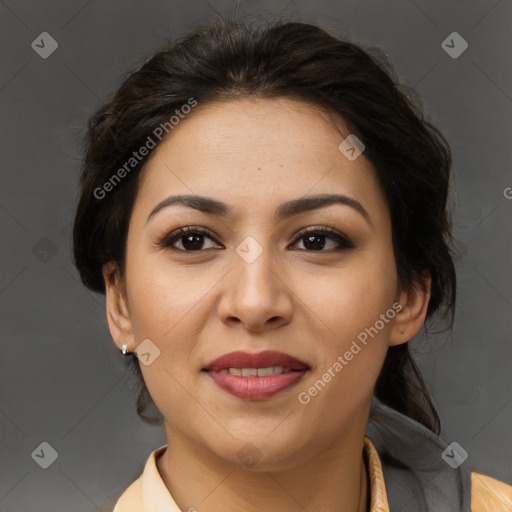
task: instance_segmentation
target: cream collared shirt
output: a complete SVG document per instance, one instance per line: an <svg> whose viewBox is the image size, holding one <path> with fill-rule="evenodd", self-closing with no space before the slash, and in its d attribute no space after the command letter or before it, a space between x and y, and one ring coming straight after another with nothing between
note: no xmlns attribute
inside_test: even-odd
<svg viewBox="0 0 512 512"><path fill-rule="evenodd" d="M147 461L141 476L130 485L118 500L113 512L194 512L194 508L181 511L161 478L155 460L166 450L167 444L152 452ZM471 512L512 512L512 486L483 474L471 472ZM365 435L364 442L364 455L370 481L370 512L390 512L381 462L378 453L369 438Z"/></svg>

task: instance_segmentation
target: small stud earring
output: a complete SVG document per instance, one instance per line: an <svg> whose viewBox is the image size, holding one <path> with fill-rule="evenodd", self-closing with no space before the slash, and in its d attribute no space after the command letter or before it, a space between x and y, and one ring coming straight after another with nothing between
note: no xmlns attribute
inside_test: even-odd
<svg viewBox="0 0 512 512"><path fill-rule="evenodd" d="M127 343L124 343L121 348L121 352L123 356L128 356L133 355L133 353L128 351L127 349L128 345Z"/></svg>

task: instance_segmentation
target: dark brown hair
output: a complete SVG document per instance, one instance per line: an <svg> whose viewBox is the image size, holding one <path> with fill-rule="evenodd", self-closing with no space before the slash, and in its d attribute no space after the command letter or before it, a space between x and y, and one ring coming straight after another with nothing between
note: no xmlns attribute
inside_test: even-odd
<svg viewBox="0 0 512 512"><path fill-rule="evenodd" d="M111 188L106 198L98 198L97 192L145 144L151 134L192 98L200 104L253 95L264 98L293 97L309 102L341 116L350 131L365 144L364 156L374 165L391 214L393 243L400 291L425 286L425 276L431 275L431 295L426 319L441 318L452 328L455 309L456 279L451 246L451 223L447 206L451 164L451 149L442 134L428 122L413 97L414 91L400 84L383 51L338 38L312 24L289 21L260 22L226 19L217 16L180 40L169 43L137 70L128 75L113 97L91 117L86 135L80 194L73 231L75 263L85 287L105 294L102 264L113 261L118 265L119 275L123 275L128 224L137 191L140 173L147 157L141 159ZM374 392L381 401L439 433L439 418L408 345L404 343L389 349ZM145 421L153 421L142 414L147 404L153 404L142 378L138 361L133 356L132 363L139 380L137 411Z"/></svg>

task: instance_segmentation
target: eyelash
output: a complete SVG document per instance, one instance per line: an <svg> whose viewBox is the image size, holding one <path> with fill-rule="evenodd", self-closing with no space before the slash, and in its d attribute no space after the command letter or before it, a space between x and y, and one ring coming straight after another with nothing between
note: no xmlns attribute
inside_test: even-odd
<svg viewBox="0 0 512 512"><path fill-rule="evenodd" d="M162 237L157 243L160 247L172 249L182 252L193 253L202 252L205 250L189 251L172 247L173 243L188 235L205 235L216 243L209 231L204 228L198 227L189 227L188 226L179 229ZM306 229L298 233L292 245L297 244L301 239L313 234L327 237L338 243L340 247L333 249L337 252L342 250L355 248L355 245L346 237L341 235L333 229L328 227L312 228ZM332 250L323 250L313 251L315 250L300 249L303 251L316 253L331 252Z"/></svg>

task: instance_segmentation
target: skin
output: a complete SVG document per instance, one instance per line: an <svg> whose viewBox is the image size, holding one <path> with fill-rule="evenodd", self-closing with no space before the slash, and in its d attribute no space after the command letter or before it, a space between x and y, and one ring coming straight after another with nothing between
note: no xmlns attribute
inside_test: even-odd
<svg viewBox="0 0 512 512"><path fill-rule="evenodd" d="M157 461L158 470L180 509L206 511L364 511L369 507L369 481L361 455L373 390L389 346L410 341L424 323L430 291L398 291L389 211L371 163L362 155L350 162L337 148L349 133L342 121L309 104L290 99L264 99L251 97L197 106L153 152L144 169L129 225L125 275L120 279L110 276L115 265L105 265L107 317L112 338L119 347L126 342L131 352L147 337L160 349L160 355L148 366L141 365L145 382L164 419L169 448ZM311 368L298 384L266 400L243 400L221 390L201 369L218 356L236 350L285 352L307 363ZM373 325L397 300L404 307L306 406L298 401L298 393L308 390L365 329ZM335 204L276 222L274 212L282 202L321 193L340 193L357 199L368 212L373 226L348 205ZM147 221L152 208L172 194L198 194L221 200L233 207L232 217L223 218L183 206L165 207ZM157 246L159 239L181 227L195 225L209 229L213 237L201 236L194 252L183 237L174 241L174 249ZM347 236L357 247L337 250L338 242L326 235L314 244L296 234L307 226L318 228L327 226ZM248 235L254 238L264 250L256 260L248 264L235 250ZM250 441L262 457L250 468L237 456L240 449Z"/></svg>

